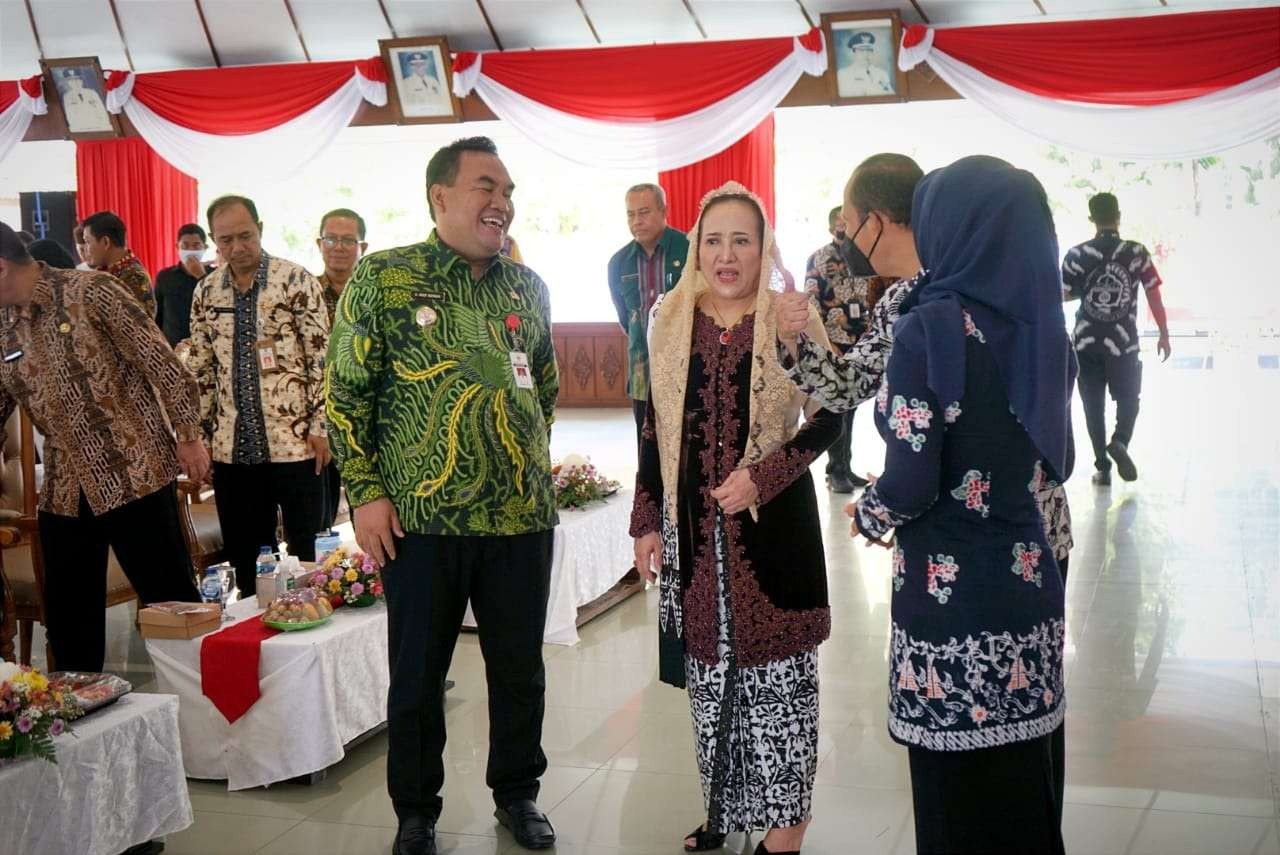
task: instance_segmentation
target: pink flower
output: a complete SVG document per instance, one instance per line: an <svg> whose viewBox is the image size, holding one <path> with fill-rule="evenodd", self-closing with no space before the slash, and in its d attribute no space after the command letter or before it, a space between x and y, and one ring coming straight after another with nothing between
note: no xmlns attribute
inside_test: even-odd
<svg viewBox="0 0 1280 855"><path fill-rule="evenodd" d="M23 715L17 719L16 726L19 732L23 734L27 734L30 733L34 725L32 718L28 715Z"/></svg>
<svg viewBox="0 0 1280 855"><path fill-rule="evenodd" d="M52 721L49 731L50 735L56 737L65 731L65 723L63 719L57 718Z"/></svg>
<svg viewBox="0 0 1280 855"><path fill-rule="evenodd" d="M332 580L341 580L344 574L344 570L341 566L337 566L331 571L329 575Z"/></svg>
<svg viewBox="0 0 1280 855"><path fill-rule="evenodd" d="M366 587L360 582L356 582L351 585L351 593L357 597L362 596Z"/></svg>

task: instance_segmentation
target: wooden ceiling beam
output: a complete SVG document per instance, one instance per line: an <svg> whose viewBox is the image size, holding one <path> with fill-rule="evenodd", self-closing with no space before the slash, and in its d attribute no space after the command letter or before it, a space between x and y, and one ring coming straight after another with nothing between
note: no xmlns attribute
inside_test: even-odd
<svg viewBox="0 0 1280 855"><path fill-rule="evenodd" d="M130 51L117 9L116 0L108 0L109 5L114 21L118 36L121 42L126 58L127 63L130 71L135 71L135 67L131 55Z"/></svg>
<svg viewBox="0 0 1280 855"><path fill-rule="evenodd" d="M602 40L590 16L585 7L583 0L576 0L578 6L589 29L597 44L603 44Z"/></svg>
<svg viewBox="0 0 1280 855"><path fill-rule="evenodd" d="M282 0L294 29L303 52L306 62L311 62L311 57L290 0Z"/></svg>
<svg viewBox="0 0 1280 855"><path fill-rule="evenodd" d="M219 54L212 38L211 33L203 8L201 0L193 0L213 60L216 67L222 67L222 63Z"/></svg>
<svg viewBox="0 0 1280 855"><path fill-rule="evenodd" d="M389 33L392 38L399 38L398 34L392 22L384 0L377 0L380 9Z"/></svg>
<svg viewBox="0 0 1280 855"><path fill-rule="evenodd" d="M475 0L481 14L495 44L500 51L505 49L501 41L484 4L482 0Z"/></svg>
<svg viewBox="0 0 1280 855"><path fill-rule="evenodd" d="M704 39L708 39L708 34L698 16L692 6L690 0L682 0L684 7L692 19L699 32Z"/></svg>
<svg viewBox="0 0 1280 855"><path fill-rule="evenodd" d="M31 0L24 0L26 10L29 22L38 52L39 58L42 60L46 58L43 49L38 29L31 4Z"/></svg>

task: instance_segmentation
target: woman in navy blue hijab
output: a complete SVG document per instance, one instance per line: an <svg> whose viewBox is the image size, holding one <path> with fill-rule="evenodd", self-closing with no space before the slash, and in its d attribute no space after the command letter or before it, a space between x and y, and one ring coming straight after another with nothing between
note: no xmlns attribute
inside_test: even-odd
<svg viewBox="0 0 1280 855"><path fill-rule="evenodd" d="M881 542L894 529L889 733L909 749L918 852L1061 852L1061 729L1064 713L1064 587L1036 505L1036 490L1069 476L1072 463L1069 399L1075 370L1064 322L1054 229L1044 190L1034 176L992 157L969 157L927 176L914 193L912 218L917 247L927 278L905 301L877 403L876 422L887 443L885 472L851 509L853 532Z"/></svg>

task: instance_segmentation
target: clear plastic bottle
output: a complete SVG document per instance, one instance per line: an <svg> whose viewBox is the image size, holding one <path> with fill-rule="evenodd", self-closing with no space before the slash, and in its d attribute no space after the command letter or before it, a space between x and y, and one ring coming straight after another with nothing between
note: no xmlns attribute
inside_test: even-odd
<svg viewBox="0 0 1280 855"><path fill-rule="evenodd" d="M219 566L215 565L206 568L200 587L200 593L204 602L211 603L221 603L222 586Z"/></svg>

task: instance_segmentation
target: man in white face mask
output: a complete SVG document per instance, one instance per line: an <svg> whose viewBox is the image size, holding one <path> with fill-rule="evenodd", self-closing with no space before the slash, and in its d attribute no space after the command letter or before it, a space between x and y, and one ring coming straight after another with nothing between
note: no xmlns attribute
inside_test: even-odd
<svg viewBox="0 0 1280 855"><path fill-rule="evenodd" d="M177 245L180 262L159 272L156 278L155 296L156 300L156 319L171 347L190 337L190 311L195 285L214 268L205 264L204 259L208 248L205 230L198 224L190 223L179 227Z"/></svg>

